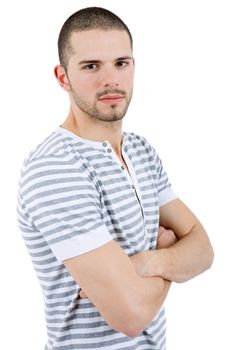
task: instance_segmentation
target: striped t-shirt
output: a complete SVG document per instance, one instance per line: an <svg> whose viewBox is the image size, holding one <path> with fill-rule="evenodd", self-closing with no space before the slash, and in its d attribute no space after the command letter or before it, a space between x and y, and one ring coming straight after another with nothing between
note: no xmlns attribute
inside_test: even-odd
<svg viewBox="0 0 233 350"><path fill-rule="evenodd" d="M106 323L90 300L78 298L80 288L64 265L64 260L97 248L114 239L129 256L141 251L156 248L159 219L159 207L176 198L157 154L145 139L132 133L122 133L122 154L129 171L124 168L108 141L96 142L85 140L62 128L58 128L30 154L23 164L19 185L18 208L18 222L43 292L48 340L44 350L116 349L139 350L165 350L165 316L163 307L148 327L137 337L129 337L113 329Z"/></svg>

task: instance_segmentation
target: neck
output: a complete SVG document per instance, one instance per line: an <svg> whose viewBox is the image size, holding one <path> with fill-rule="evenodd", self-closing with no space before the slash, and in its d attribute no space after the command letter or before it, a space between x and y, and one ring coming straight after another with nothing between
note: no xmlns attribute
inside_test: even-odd
<svg viewBox="0 0 233 350"><path fill-rule="evenodd" d="M122 128L122 119L114 122L106 122L93 119L83 116L81 118L72 111L74 110L71 109L65 121L62 125L62 127L70 131L80 137L92 141L96 141L98 142L107 141L110 143L117 155L121 155Z"/></svg>

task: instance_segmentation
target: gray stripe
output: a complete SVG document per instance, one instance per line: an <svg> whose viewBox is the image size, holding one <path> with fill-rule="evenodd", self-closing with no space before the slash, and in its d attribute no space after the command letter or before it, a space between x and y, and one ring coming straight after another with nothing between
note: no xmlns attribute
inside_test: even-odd
<svg viewBox="0 0 233 350"><path fill-rule="evenodd" d="M55 281L64 279L65 277L69 277L69 273L65 271L66 272L62 272L58 274L58 273L51 277L43 276L38 276L38 277L41 281L48 282L52 282L54 283Z"/></svg>
<svg viewBox="0 0 233 350"><path fill-rule="evenodd" d="M46 297L49 302L49 300L58 299L63 299L74 294L74 290L72 288L72 290L60 293L47 294Z"/></svg>
<svg viewBox="0 0 233 350"><path fill-rule="evenodd" d="M88 207L88 203L84 203L81 205L82 204L74 205L69 205L69 207L67 208L63 208L63 207L55 209L49 210L46 208L47 209L46 211L39 214L40 215L35 215L33 216L33 220L36 222L41 220L45 218L45 217L49 217L48 218L53 215L53 216L61 214L63 214L61 217L63 220L63 217L64 213L68 210L71 212L75 212L79 209L84 209L82 208ZM84 194L83 197L84 198L85 198ZM89 196L86 197L89 198Z"/></svg>
<svg viewBox="0 0 233 350"><path fill-rule="evenodd" d="M36 200L40 198L43 198L49 196L53 196L55 192L57 196L58 195L62 193L67 193L71 192L76 191L92 190L91 187L86 184L78 184L75 186L70 187L70 186L58 188L57 186L56 189L44 191L41 191L41 192L37 194L33 194L33 196L25 201L25 202L27 205ZM65 199L70 198L71 198L72 201L75 198L77 198L77 195L74 195L70 197L65 197ZM56 204L57 199L53 200L52 200L53 202L54 200ZM85 198L88 195L84 195ZM91 193L89 196L91 197Z"/></svg>
<svg viewBox="0 0 233 350"><path fill-rule="evenodd" d="M66 240L76 236L77 234L77 232L70 232L72 233L67 233L65 237L63 236L57 237L52 239L48 239L48 244L50 245L54 245L54 244L62 241L66 239ZM101 227L102 223L101 222L97 222L99 223L94 224L87 229L86 230L82 229L79 230L78 234L83 235ZM51 234L52 232L48 233Z"/></svg>
<svg viewBox="0 0 233 350"><path fill-rule="evenodd" d="M82 335L81 333L77 335L75 334L70 334L66 336L62 336L57 340L62 341L73 340L78 338L79 339L86 339L90 338L90 334L83 333ZM93 339L95 338L108 336L111 335L116 334L116 331L112 329L108 329L108 330L96 332L92 333L91 335ZM113 342L111 341L110 341L111 344ZM114 344L116 343L114 340ZM109 343L109 341L107 342Z"/></svg>
<svg viewBox="0 0 233 350"><path fill-rule="evenodd" d="M56 169L44 170L39 171L31 176L30 176L23 181L21 185L22 188L33 180L42 178L42 182L44 177L52 175L55 175L56 178L58 175L67 174L80 174L81 170L79 171L78 171L79 169L78 168L72 169L64 169L58 168ZM41 165L36 168L42 168L42 166ZM50 163L49 163L48 165L54 165Z"/></svg>
<svg viewBox="0 0 233 350"><path fill-rule="evenodd" d="M39 273L45 273L45 274L53 272L57 273L59 271L63 271L64 269L64 265L61 264L57 266L51 266L47 268L44 267L42 268L35 267L35 270Z"/></svg>
<svg viewBox="0 0 233 350"><path fill-rule="evenodd" d="M71 303L70 300L64 301L65 300L61 301L51 302L50 300L46 300L45 304L46 308L49 308L50 310L54 308L57 308L61 306L62 307L69 307L70 303Z"/></svg>
<svg viewBox="0 0 233 350"><path fill-rule="evenodd" d="M32 253L31 249L29 249L30 256L34 258L39 257L47 256L47 255L52 253L51 249L49 249L36 253Z"/></svg>
<svg viewBox="0 0 233 350"><path fill-rule="evenodd" d="M51 136L46 138L45 141L38 146L35 152L35 155L39 153L40 152L41 154L43 150L46 149L47 145L51 143L52 142L54 141L52 140L58 139L59 135L55 132L51 134Z"/></svg>
<svg viewBox="0 0 233 350"><path fill-rule="evenodd" d="M41 284L41 285L45 291L50 291L55 290L59 288L73 287L77 285L75 281L69 281L71 282L67 282L54 284L53 285L49 287L46 285ZM74 292L73 290L72 293ZM76 289L75 290L76 292ZM66 296L66 293L65 294Z"/></svg>
<svg viewBox="0 0 233 350"><path fill-rule="evenodd" d="M44 208L45 207L52 206L52 205L70 202L71 201L77 200L77 195L73 195L73 196L66 197L53 199L42 202ZM27 205L34 202L33 198L25 200L26 205ZM38 209L39 205L37 203L36 205L31 207L30 209L33 213L33 211ZM86 198L90 198L90 195L82 194L82 199ZM80 186L80 190L82 191L82 190L86 189L86 186Z"/></svg>
<svg viewBox="0 0 233 350"><path fill-rule="evenodd" d="M46 265L50 264L57 261L58 260L54 257L48 259L37 261L39 260L32 260L32 261L35 266Z"/></svg>
<svg viewBox="0 0 233 350"><path fill-rule="evenodd" d="M66 340L70 340L70 344L68 345L63 345L62 348L56 347L53 349L58 350L80 349L97 349L113 345L121 344L122 343L124 347L124 343L130 340L131 339L125 336L124 336L116 338L115 339L106 341L102 340L99 342L93 341L93 343L88 343L80 344L80 345L75 342L72 345L72 340L79 339L85 339L85 337L83 334L79 334L79 335L75 337L73 336L67 336ZM94 336L93 334L89 334L89 338L94 338ZM125 349L125 348L126 347L122 348ZM110 333L113 334L115 333Z"/></svg>
<svg viewBox="0 0 233 350"><path fill-rule="evenodd" d="M50 179L50 180L41 181L34 184L22 193L24 194L22 195L26 195L32 191L36 189L52 186L53 185L54 187L54 179ZM79 181L83 182L83 177L77 176L73 177L56 178L56 185L61 184L65 184L78 183Z"/></svg>
<svg viewBox="0 0 233 350"><path fill-rule="evenodd" d="M30 244L26 243L26 247L31 250L31 249L35 249L44 247L48 247L47 242L43 241L40 243L34 244Z"/></svg>

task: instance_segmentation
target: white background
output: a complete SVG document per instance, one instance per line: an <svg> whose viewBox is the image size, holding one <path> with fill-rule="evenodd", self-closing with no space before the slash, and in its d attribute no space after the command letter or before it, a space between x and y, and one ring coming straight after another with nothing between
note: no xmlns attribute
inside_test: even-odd
<svg viewBox="0 0 233 350"><path fill-rule="evenodd" d="M62 24L70 14L83 7L90 6L103 6L118 14L128 25L134 37L134 53L136 61L136 71L134 97L125 121L125 129L145 136L155 147L162 159L176 193L199 217L209 234L215 250L215 261L211 270L187 283L172 286L167 301L168 333L167 350L180 350L233 349L232 332L232 257L232 152L233 148L231 120L233 116L233 16L232 1L199 0L193 1L114 1L110 0L94 1L51 0L47 1L9 1L0 4L1 86L0 142L1 162L0 180L1 246L0 262L1 274L0 302L1 338L1 349L42 350L46 339L42 294L28 255L17 226L15 210L19 169L26 154L63 121L68 111L68 98L58 85L53 75L53 67L58 62L56 45L58 33Z"/></svg>

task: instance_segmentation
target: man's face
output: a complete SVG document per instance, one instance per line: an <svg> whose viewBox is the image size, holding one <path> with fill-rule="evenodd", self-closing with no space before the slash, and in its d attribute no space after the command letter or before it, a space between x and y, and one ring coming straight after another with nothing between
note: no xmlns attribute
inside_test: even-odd
<svg viewBox="0 0 233 350"><path fill-rule="evenodd" d="M73 33L71 37L71 42L74 52L70 57L67 69L67 74L71 88L71 98L79 113L83 113L88 116L106 122L111 122L122 119L126 112L132 96L133 86L134 64L129 36L126 31L112 30L107 31L99 30L90 30L81 32Z"/></svg>

